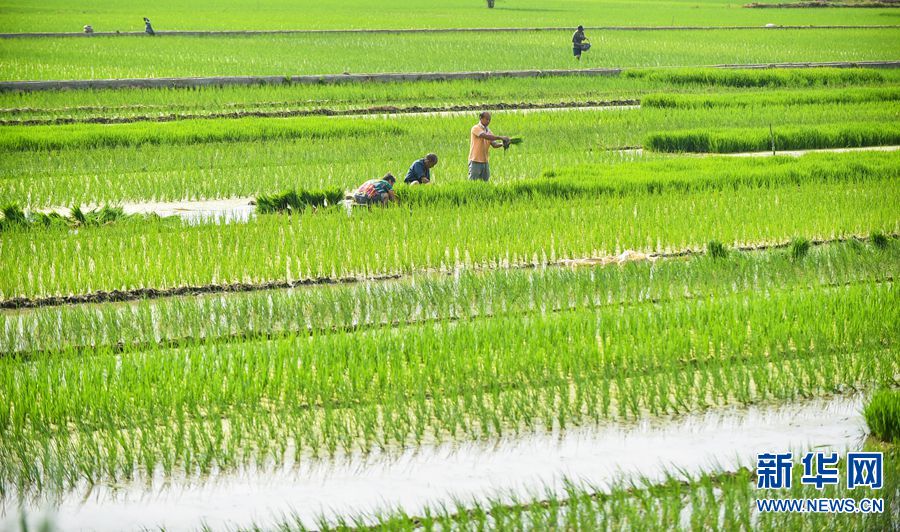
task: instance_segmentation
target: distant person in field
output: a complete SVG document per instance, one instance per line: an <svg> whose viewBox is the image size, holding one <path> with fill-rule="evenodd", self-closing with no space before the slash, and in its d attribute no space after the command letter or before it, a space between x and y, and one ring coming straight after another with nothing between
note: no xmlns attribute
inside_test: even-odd
<svg viewBox="0 0 900 532"><path fill-rule="evenodd" d="M405 184L412 185L427 184L431 182L431 174L430 169L437 165L438 159L437 155L433 153L429 153L424 157L412 163L404 180Z"/></svg>
<svg viewBox="0 0 900 532"><path fill-rule="evenodd" d="M395 193L393 189L395 182L395 178L391 173L387 173L383 178L369 180L362 184L357 190L354 195L354 202L361 205L385 205L396 200Z"/></svg>
<svg viewBox="0 0 900 532"><path fill-rule="evenodd" d="M145 25L145 32L149 35L154 36L155 34L150 21L147 17L143 18Z"/></svg>
<svg viewBox="0 0 900 532"><path fill-rule="evenodd" d="M573 54L579 62L583 49L583 45L587 39L585 35L583 26L579 25L576 30L572 37L573 49Z"/></svg>
<svg viewBox="0 0 900 532"><path fill-rule="evenodd" d="M490 171L488 161L490 147L499 148L509 145L510 138L505 136L495 136L488 127L491 121L491 113L486 111L479 114L479 122L470 129L469 180L475 180L488 181L490 177Z"/></svg>
<svg viewBox="0 0 900 532"><path fill-rule="evenodd" d="M95 33L94 32L93 27L90 25L85 25L83 28L84 33L89 34Z"/></svg>

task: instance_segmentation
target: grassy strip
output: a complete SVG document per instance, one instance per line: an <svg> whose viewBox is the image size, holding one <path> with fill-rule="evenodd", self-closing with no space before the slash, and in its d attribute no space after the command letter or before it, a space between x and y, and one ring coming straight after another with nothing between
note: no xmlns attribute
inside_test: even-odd
<svg viewBox="0 0 900 532"><path fill-rule="evenodd" d="M869 123L814 127L778 127L773 130L755 129L695 130L649 134L644 143L645 149L661 152L733 153L738 152L763 152L769 150L795 150L900 145L900 126L892 124L870 124Z"/></svg>
<svg viewBox="0 0 900 532"><path fill-rule="evenodd" d="M641 107L670 108L755 107L769 106L842 104L870 102L895 102L900 100L900 88L852 88L850 89L826 89L799 91L768 91L763 94L752 92L708 94L677 94L673 93L649 94L641 98Z"/></svg>
<svg viewBox="0 0 900 532"><path fill-rule="evenodd" d="M835 69L818 71L809 69L778 70L774 69L746 71L694 68L682 68L680 69L660 69L626 70L622 75L627 78L636 78L661 82L677 86L690 86L695 85L743 88L818 87L840 85L859 85L871 83L879 83L893 77L894 73L885 73L873 70Z"/></svg>
<svg viewBox="0 0 900 532"><path fill-rule="evenodd" d="M868 426L873 435L883 441L896 443L900 442L900 391L893 389L891 390L883 390L876 392L865 406L864 415Z"/></svg>
<svg viewBox="0 0 900 532"><path fill-rule="evenodd" d="M292 442L298 455L422 443L425 439L470 438L566 425L581 421L689 411L707 406L815 394L850 386L890 383L898 368L893 351L897 338L898 291L895 286L883 285L747 294L653 306L624 307L402 328L391 332L349 333L240 344L81 357L60 355L0 361L0 489L21 491L78 481L126 478L161 465L169 475L180 467L190 472L247 463L281 462Z"/></svg>
<svg viewBox="0 0 900 532"><path fill-rule="evenodd" d="M763 71L766 77L760 80L760 71L729 71L728 75L735 87L719 83L722 70L697 69L692 80L680 80L677 85L669 80L628 75L621 77L541 77L524 84L520 80L504 78L477 80L422 81L378 84L284 85L209 87L194 90L174 89L134 89L0 93L0 118L8 122L15 120L58 120L129 119L141 117L149 120L195 114L310 111L326 108L337 112L381 107L426 108L476 106L498 109L503 107L500 101L513 105L542 103L606 101L641 98L645 93L683 91L728 91L736 88L831 89L864 85L874 87L895 84L900 78L900 72L889 70L806 69L773 75L771 71Z"/></svg>
<svg viewBox="0 0 900 532"><path fill-rule="evenodd" d="M113 227L73 234L54 232L25 236L12 233L3 239L3 252L18 259L0 262L0 294L4 298L81 294L101 290L160 289L181 286L384 275L461 266L482 268L550 264L564 259L616 255L626 248L648 253L700 248L712 239L728 243L781 241L800 236L810 240L873 232L898 233L896 210L898 189L891 178L854 183L811 183L768 189L742 188L725 192L693 192L603 197L579 200L549 199L539 204L532 202L505 204L502 210L484 204L416 209L402 208L375 209L349 217L339 210L304 211L292 217L260 216L248 223L219 226L171 227L143 223L138 232L133 228Z"/></svg>
<svg viewBox="0 0 900 532"><path fill-rule="evenodd" d="M0 40L0 55L9 59L0 64L0 77L4 80L64 80L228 76L275 76L359 73L462 72L565 69L574 68L571 52L571 32L538 32L515 33L516 54L483 54L483 50L510 47L509 33L486 33L475 39L471 35L449 33L381 34L256 35L243 37L183 36L153 40L96 37L89 39L56 38ZM719 30L686 33L681 31L628 32L602 32L592 37L594 49L579 63L578 68L607 68L734 64L757 64L831 61L838 57L843 61L892 60L891 45L897 31L891 28L787 31ZM222 50L229 50L229 61L221 61ZM338 60L332 57L335 50L341 50ZM413 48L421 53L408 54Z"/></svg>
<svg viewBox="0 0 900 532"><path fill-rule="evenodd" d="M883 156L868 154L852 159L826 154L816 154L798 161L787 159L776 161L763 159L743 160L728 158L697 161L688 159L645 162L613 166L590 164L546 170L540 179L526 179L493 185L478 182L460 181L425 187L406 187L401 185L396 188L397 199L405 206L416 208L440 205L453 206L542 201L552 199L581 199L606 195L616 196L734 190L744 187L772 188L809 183L858 183L873 179L900 178L900 155ZM294 190L275 195L257 196L257 211L263 214L277 212L294 212L310 207L334 205L344 196L342 191L336 189L325 191Z"/></svg>
<svg viewBox="0 0 900 532"><path fill-rule="evenodd" d="M49 213L35 212L26 213L16 205L9 205L0 210L0 233L11 231L26 231L34 228L51 229L65 229L107 226L117 222L142 220L156 222L160 222L161 218L154 214L125 214L121 207L104 206L99 209L84 211L78 206L71 206L69 215L65 216L54 212Z"/></svg>
<svg viewBox="0 0 900 532"><path fill-rule="evenodd" d="M280 212L290 212L303 210L307 208L317 208L337 205L344 197L344 192L340 189L327 189L329 190L311 191L304 190L298 191L290 191L279 194L267 195L261 195L256 198L256 211L262 214Z"/></svg>
<svg viewBox="0 0 900 532"><path fill-rule="evenodd" d="M77 147L89 149L120 147L132 148L150 144L183 145L216 142L237 142L297 139L322 140L341 138L360 138L373 135L400 134L404 131L395 123L378 123L337 119L330 119L327 124L246 119L222 121L215 128L211 128L208 122L200 120L185 121L174 124L153 124L141 123L117 125L113 128L103 125L43 126L27 127L3 136L0 140L0 151L20 151L57 150Z"/></svg>
<svg viewBox="0 0 900 532"><path fill-rule="evenodd" d="M717 1L700 3L690 9L659 0L643 0L627 4L596 4L589 2L554 6L551 11L539 0L519 0L515 5L499 1L494 9L487 9L485 2L473 3L467 0L429 1L412 4L399 0L385 0L379 3L379 10L370 12L371 5L363 0L326 1L318 2L306 0L299 4L288 0L273 0L262 6L246 1L237 2L225 13L220 4L211 0L199 0L190 6L174 3L161 5L154 9L152 19L157 30L261 30L391 28L427 29L435 28L557 27L564 21L582 19L607 26L732 25L764 26L772 14L736 9L735 5ZM0 30L6 32L73 31L73 20L82 20L84 9L61 0L47 0L38 7L26 0L9 0L9 15L0 22ZM800 13L786 12L778 18L780 23L801 25L846 24L884 24L884 12L867 10L833 13L846 10L806 10ZM90 20L96 31L143 31L140 17L134 17L134 10L111 0L96 0L91 6Z"/></svg>
<svg viewBox="0 0 900 532"><path fill-rule="evenodd" d="M0 314L0 353L48 353L83 348L92 351L105 346L123 350L158 345L181 346L308 333L315 334L416 323L508 315L535 312L551 312L682 299L686 297L710 297L750 291L773 291L796 286L823 286L897 279L900 247L891 242L884 250L855 241L816 247L801 262L793 258L788 250L730 254L723 259L696 257L681 261L631 263L618 267L522 271L462 272L451 279L443 276L419 277L401 282L189 298L173 298L156 301L143 300L129 305L72 306L36 309L30 312Z"/></svg>

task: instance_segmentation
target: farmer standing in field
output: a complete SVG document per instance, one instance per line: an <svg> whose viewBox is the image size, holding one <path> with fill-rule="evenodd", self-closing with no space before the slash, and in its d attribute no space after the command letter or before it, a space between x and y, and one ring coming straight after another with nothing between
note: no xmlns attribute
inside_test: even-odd
<svg viewBox="0 0 900 532"><path fill-rule="evenodd" d="M423 158L412 163L405 178L404 182L409 185L413 185L426 184L430 183L431 179L430 169L434 167L438 161L437 155L433 153L429 153Z"/></svg>
<svg viewBox="0 0 900 532"><path fill-rule="evenodd" d="M390 172L382 178L369 180L364 183L358 188L353 197L355 203L362 205L372 205L370 204L384 205L396 199L393 187L395 180L394 176Z"/></svg>
<svg viewBox="0 0 900 532"><path fill-rule="evenodd" d="M485 111L480 114L478 123L471 128L470 135L469 174L469 180L475 180L488 181L490 177L490 171L488 161L490 147L497 148L509 146L510 138L505 136L495 136L488 127L491 121L491 116L490 112Z"/></svg>
<svg viewBox="0 0 900 532"><path fill-rule="evenodd" d="M583 49L583 43L588 40L585 35L583 26L579 25L576 30L572 37L573 49L573 54L579 62Z"/></svg>
<svg viewBox="0 0 900 532"><path fill-rule="evenodd" d="M156 35L152 27L150 20L146 17L143 18L145 25L145 31L148 35L152 36Z"/></svg>

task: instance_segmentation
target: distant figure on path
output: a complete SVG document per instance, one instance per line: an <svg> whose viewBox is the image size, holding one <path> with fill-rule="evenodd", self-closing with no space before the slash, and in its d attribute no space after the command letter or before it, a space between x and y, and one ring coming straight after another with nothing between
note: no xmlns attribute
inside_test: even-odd
<svg viewBox="0 0 900 532"><path fill-rule="evenodd" d="M490 171L488 161L490 147L497 148L509 146L510 138L505 136L495 136L488 127L491 121L491 113L486 111L479 115L480 121L470 129L469 180L475 180L488 181L490 177Z"/></svg>
<svg viewBox="0 0 900 532"><path fill-rule="evenodd" d="M84 33L89 34L95 33L94 32L93 27L90 25L85 25L83 28Z"/></svg>
<svg viewBox="0 0 900 532"><path fill-rule="evenodd" d="M154 36L155 34L150 21L147 17L143 18L145 25L145 32L149 35Z"/></svg>
<svg viewBox="0 0 900 532"><path fill-rule="evenodd" d="M355 203L362 205L369 205L373 204L384 205L396 199L393 189L395 182L395 178L390 172L383 177L384 178L368 180L359 187L353 197Z"/></svg>
<svg viewBox="0 0 900 532"><path fill-rule="evenodd" d="M434 167L438 161L437 155L433 153L429 153L423 158L412 163L405 178L404 182L409 185L413 185L426 184L430 183L431 179L430 169Z"/></svg>
<svg viewBox="0 0 900 532"><path fill-rule="evenodd" d="M572 37L573 47L573 54L577 60L581 61L580 60L581 55L584 50L590 47L589 43L586 45L584 44L587 39L585 35L583 26L579 25L576 30Z"/></svg>

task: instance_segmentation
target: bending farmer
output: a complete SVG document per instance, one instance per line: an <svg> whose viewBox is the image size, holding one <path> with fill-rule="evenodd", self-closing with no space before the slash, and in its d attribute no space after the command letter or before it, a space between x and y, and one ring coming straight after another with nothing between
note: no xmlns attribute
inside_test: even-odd
<svg viewBox="0 0 900 532"><path fill-rule="evenodd" d="M409 185L428 184L431 180L430 169L434 167L438 161L437 155L433 153L429 153L423 158L412 163L405 178L404 182Z"/></svg>
<svg viewBox="0 0 900 532"><path fill-rule="evenodd" d="M470 129L469 180L477 180L488 181L490 177L490 173L488 161L490 147L497 148L503 147L509 145L510 138L505 136L495 136L488 127L491 121L491 114L486 111L481 113L479 122Z"/></svg>
<svg viewBox="0 0 900 532"><path fill-rule="evenodd" d="M395 181L394 177L390 172L383 177L384 178L368 180L360 186L354 195L354 202L361 205L369 205L374 204L383 205L395 200L396 198L393 188Z"/></svg>

